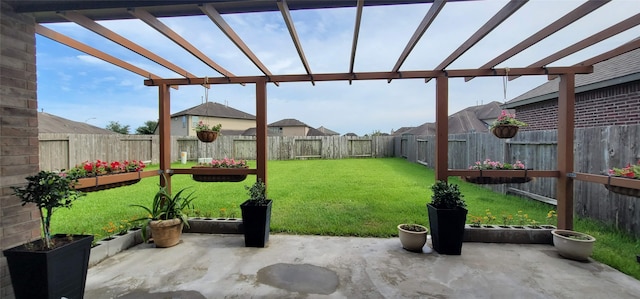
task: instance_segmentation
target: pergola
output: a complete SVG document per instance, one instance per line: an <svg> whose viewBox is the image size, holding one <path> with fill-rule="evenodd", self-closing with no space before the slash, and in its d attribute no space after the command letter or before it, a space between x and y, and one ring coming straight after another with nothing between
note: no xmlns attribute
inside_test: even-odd
<svg viewBox="0 0 640 299"><path fill-rule="evenodd" d="M542 28L476 69L449 69L450 65L528 2L528 0L511 0L436 67L430 70L400 71L403 63L446 4L447 0L342 0L324 1L302 0L275 0L215 1L197 0L175 1L112 1L60 0L40 1L8 0L17 13L31 13L38 23L61 22L74 22L179 74L183 78L164 78L40 25L36 25L36 33L143 76L145 85L158 87L159 99L160 171L172 174L215 174L219 172L253 174L267 183L267 83L273 83L277 85L289 82L308 82L333 81L382 80L421 79L427 82L435 78L436 92L436 180L446 180L450 176L477 176L477 171L448 169L448 87L450 78L463 77L467 80L482 76L508 76L512 79L519 76L542 75L560 78L558 106L558 164L556 170L528 171L528 177L557 177L558 227L568 229L573 228L573 180L581 180L640 189L640 181L633 181L586 173L575 173L573 156L574 144L575 74L592 73L594 64L640 47L639 38L577 64L564 67L546 67L551 63L640 24L640 15L635 15L600 31L547 57L523 67L495 68L496 66L607 4L608 0L589 0ZM200 169L170 169L170 88L182 85L199 85L208 86L212 84L231 84L256 85L256 116L257 168L244 170ZM354 68L362 14L365 6L395 5L429 3L430 8L406 45L392 69L379 72L357 72ZM356 9L349 71L342 73L312 73L290 13L291 10L332 8L351 7ZM268 69L222 17L223 14L280 11L306 73L300 74L272 74ZM221 66L157 18L165 17L206 15L246 56L263 74L255 76L237 76ZM214 76L199 77L95 22L102 20L137 18L164 35L219 74ZM484 171L483 176L505 176L497 171ZM161 184L171 185L171 177L166 175L166 182L161 177ZM159 175L154 172L144 172L145 177Z"/></svg>

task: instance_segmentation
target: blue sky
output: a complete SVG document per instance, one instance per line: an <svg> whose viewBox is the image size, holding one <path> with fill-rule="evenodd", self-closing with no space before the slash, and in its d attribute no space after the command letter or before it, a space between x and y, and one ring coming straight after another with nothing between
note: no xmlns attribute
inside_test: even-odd
<svg viewBox="0 0 640 299"><path fill-rule="evenodd" d="M287 118L295 118L313 127L323 126L343 134L351 132L362 135L378 130L386 132L406 126L415 126L434 121L435 97L434 81L425 84L423 80L378 80L345 82L283 83L278 86L268 84L268 123ZM39 109L51 114L101 127L112 121L131 126L131 132L148 120L157 120L158 88L144 86L142 77L38 35L36 41ZM429 8L429 4L364 7L355 65L355 72L390 71L403 49ZM291 11L295 25L312 72L317 73L348 72L354 23L355 8ZM492 0L467 3L448 3L404 63L401 70L433 69L506 4L507 0ZM451 65L449 69L477 68L584 2L575 0L532 0ZM273 74L299 74L306 73L279 12L227 15L223 17ZM640 6L636 0L614 0L556 34L502 63L497 67L524 67L622 20L640 12ZM181 17L160 19L220 65L236 75L261 75L259 71L207 17ZM104 26L167 59L198 76L219 77L219 74L139 20L98 22ZM177 78L181 76L92 32L72 23L58 23L45 26L165 78ZM493 101L504 101L502 77L475 78L467 83L463 78L450 79L449 112L453 113L466 107ZM253 85L214 85L208 93L208 101L226 103L232 107L255 115L255 89ZM569 66L604 52L640 36L640 28L634 28L551 64L555 66ZM199 86L181 86L179 90L171 89L171 114L201 104L205 99L204 87ZM545 82L546 76L520 77L507 83L507 101Z"/></svg>

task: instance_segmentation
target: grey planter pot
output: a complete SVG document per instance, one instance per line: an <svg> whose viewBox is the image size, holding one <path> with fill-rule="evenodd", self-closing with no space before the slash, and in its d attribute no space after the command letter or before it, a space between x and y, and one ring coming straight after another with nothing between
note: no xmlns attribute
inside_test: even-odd
<svg viewBox="0 0 640 299"><path fill-rule="evenodd" d="M490 225L490 227L483 226L481 227L473 227L467 224L465 225L464 242L504 243L521 244L553 244L553 240L551 232L556 227L552 226L542 226L539 228L533 228L529 226L506 226Z"/></svg>

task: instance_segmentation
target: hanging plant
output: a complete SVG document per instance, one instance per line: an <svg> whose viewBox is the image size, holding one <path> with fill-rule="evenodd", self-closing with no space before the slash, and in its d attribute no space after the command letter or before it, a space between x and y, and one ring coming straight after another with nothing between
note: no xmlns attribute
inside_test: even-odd
<svg viewBox="0 0 640 299"><path fill-rule="evenodd" d="M510 138L514 137L517 133L520 127L528 125L523 122L516 119L514 114L509 113L505 110L502 110L501 115L493 122L489 128L494 135L499 138Z"/></svg>
<svg viewBox="0 0 640 299"><path fill-rule="evenodd" d="M197 136L200 141L207 143L212 142L216 140L218 136L222 126L221 124L213 125L215 126L210 126L202 121L198 121L200 122L195 126L194 130L196 131Z"/></svg>

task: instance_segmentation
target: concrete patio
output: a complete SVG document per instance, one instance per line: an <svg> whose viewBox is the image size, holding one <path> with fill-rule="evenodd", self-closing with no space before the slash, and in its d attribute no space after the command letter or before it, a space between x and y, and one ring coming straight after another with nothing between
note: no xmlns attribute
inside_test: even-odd
<svg viewBox="0 0 640 299"><path fill-rule="evenodd" d="M114 256L89 269L85 298L505 298L637 298L640 294L640 282L605 265L594 261L583 263L560 258L553 246L480 243L464 243L462 256L439 255L426 245L422 254L408 252L402 249L398 239L279 235L271 235L268 248L244 248L243 235L183 234L181 244L168 249L158 249L148 244L141 244Z"/></svg>

